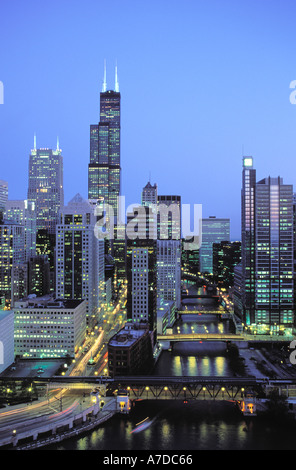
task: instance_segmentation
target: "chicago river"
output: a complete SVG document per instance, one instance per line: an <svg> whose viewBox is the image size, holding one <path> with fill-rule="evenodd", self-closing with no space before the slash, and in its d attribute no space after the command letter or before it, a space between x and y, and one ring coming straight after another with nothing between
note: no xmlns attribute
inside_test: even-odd
<svg viewBox="0 0 296 470"><path fill-rule="evenodd" d="M151 401L140 400L135 403L129 415L116 415L96 429L83 436L67 440L50 447L51 449L82 450L158 450L162 451L177 450L200 450L290 449L294 448L294 432L285 422L281 425L266 417L245 418L232 401L185 400ZM153 371L153 375L164 376L205 376L230 377L236 374L227 353L225 343L194 343L175 343L171 351L162 351ZM183 315L174 325L174 333L202 332L217 333L233 331L231 322L227 320L222 321L215 315L192 315ZM184 309L218 310L215 299L202 299L189 299L184 305ZM241 354L248 358L252 353L256 357L256 351L244 350ZM245 374L252 372L247 365ZM247 363L252 365L254 360Z"/></svg>

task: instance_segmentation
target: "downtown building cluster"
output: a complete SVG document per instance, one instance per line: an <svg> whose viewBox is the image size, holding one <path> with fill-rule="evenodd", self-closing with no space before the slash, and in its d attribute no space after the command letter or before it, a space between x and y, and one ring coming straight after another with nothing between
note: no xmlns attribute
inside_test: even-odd
<svg viewBox="0 0 296 470"><path fill-rule="evenodd" d="M181 307L182 280L201 277L216 287L227 289L233 301L234 314L240 327L256 333L275 333L294 328L296 204L292 185L286 185L281 178L266 178L257 182L252 157L243 159L241 241L230 241L230 219L212 217L202 219L202 244L188 251L182 232L182 207L180 194L158 194L157 184L152 185L150 181L143 187L140 204L132 205L124 215L120 206L121 186L121 99L116 69L114 90L107 90L106 71L100 96L100 117L98 123L90 125L90 157L88 167L88 190L87 199L76 193L68 203L64 204L63 169L63 157L58 140L56 149L37 148L35 137L29 160L27 200L9 200L8 182L0 181L0 295L2 310L0 314L0 342L5 343L6 352L1 371L10 365L15 357L36 358L75 357L86 338L102 321L106 306L117 301L121 288L126 288L126 324L110 339L108 347L108 367L110 375L141 373L149 371L153 363L153 355L157 348L157 335L164 335L174 324L177 312ZM107 228L105 235L101 227Z"/></svg>
<svg viewBox="0 0 296 470"><path fill-rule="evenodd" d="M128 328L127 343L138 348L137 358L129 361L133 369L143 366L143 350L149 364L156 343L157 325L157 310L162 317L161 333L173 322L176 308L180 308L181 256L181 241L168 241L169 245L157 250L157 241L139 239L131 241L125 236L117 236L119 211L118 202L121 191L120 135L120 95L116 69L115 90L107 90L105 75L100 100L100 122L90 126L90 159L88 167L88 196L84 199L78 192L66 205L64 201L63 168L63 157L58 140L56 149L37 148L36 137L29 158L29 170L27 200L9 200L8 182L0 181L0 212L1 216L0 235L0 295L1 301L0 328L0 342L4 344L5 356L0 370L4 370L17 358L42 358L75 357L87 337L102 321L106 306L110 303L116 303L121 287L127 286L127 325L121 332L123 338ZM98 236L96 225L100 219L97 208L109 206L113 209L115 237L111 238ZM160 260L160 276L166 279L165 287L158 279L158 255ZM146 207L144 196L141 207ZM157 295L157 287L161 293L161 297ZM109 354L112 359L112 343ZM135 334L135 342L130 340ZM120 339L121 347L125 343Z"/></svg>

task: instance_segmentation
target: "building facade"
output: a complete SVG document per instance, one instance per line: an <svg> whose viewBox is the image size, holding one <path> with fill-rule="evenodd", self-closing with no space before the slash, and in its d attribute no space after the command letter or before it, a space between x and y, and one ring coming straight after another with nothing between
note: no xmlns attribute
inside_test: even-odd
<svg viewBox="0 0 296 470"><path fill-rule="evenodd" d="M0 374L8 368L14 361L14 314L13 310L0 310Z"/></svg>
<svg viewBox="0 0 296 470"><path fill-rule="evenodd" d="M0 180L0 221L3 219L5 210L6 209L6 205L8 198L8 184L6 181L2 180Z"/></svg>
<svg viewBox="0 0 296 470"><path fill-rule="evenodd" d="M222 241L230 241L230 220L225 218L217 218L213 216L211 217L202 219L202 243L199 250L200 262L200 272L209 274L213 274L213 243L218 243Z"/></svg>
<svg viewBox="0 0 296 470"><path fill-rule="evenodd" d="M154 223L154 217L150 218L151 212L148 207L141 206L133 208L133 211L127 214L127 227L132 222L139 226L139 231L131 231L127 237L126 246L127 286L127 317L136 323L141 321L149 324L151 331L156 331L157 292L157 242L156 238L150 238L152 225L152 233L156 233L156 227Z"/></svg>
<svg viewBox="0 0 296 470"><path fill-rule="evenodd" d="M245 324L250 328L254 328L261 332L277 333L283 328L292 328L294 321L294 239L293 212L293 186L284 184L282 178L265 178L256 183L256 171L253 167L253 159L246 156L243 160L242 211L242 247L241 276L237 276L237 282L241 283L240 289L241 295L241 309L236 301L235 310L240 311L240 315ZM239 291L239 286L235 286L235 290Z"/></svg>
<svg viewBox="0 0 296 470"><path fill-rule="evenodd" d="M29 172L28 193L27 198L28 202L34 203L36 214L36 230L45 229L51 234L55 234L55 228L58 221L59 211L64 204L63 173L63 159L61 151L57 146L56 150L45 148L37 149L36 147L32 149L29 159Z"/></svg>
<svg viewBox="0 0 296 470"><path fill-rule="evenodd" d="M123 375L134 375L151 373L150 372L153 365L153 360L151 336L149 329L145 323L130 324L129 321L122 330L112 337L108 344L108 366L109 374L111 377Z"/></svg>
<svg viewBox="0 0 296 470"><path fill-rule="evenodd" d="M2 222L2 225L0 222L0 297L4 297L6 306L11 307L12 299L19 294L14 289L14 296L12 289L18 287L13 281L13 268L17 266L25 264L25 245L24 226L8 222Z"/></svg>
<svg viewBox="0 0 296 470"><path fill-rule="evenodd" d="M234 267L241 262L241 242L229 242L221 241L223 242L213 244L213 272L214 282L220 287L226 287L224 288L232 287L234 283Z"/></svg>
<svg viewBox="0 0 296 470"><path fill-rule="evenodd" d="M15 355L24 358L56 358L69 356L74 358L85 338L86 328L86 301L82 300L67 300L55 299L49 296L39 298L33 296L15 303L14 311L14 331Z"/></svg>
<svg viewBox="0 0 296 470"><path fill-rule="evenodd" d="M100 240L95 237L94 230L96 220L93 211L92 205L78 194L60 211L60 224L57 225L56 238L56 294L59 298L68 299L86 299L86 304L87 326L92 329L99 320L104 298L105 287L104 284L105 277L104 272L104 240Z"/></svg>
<svg viewBox="0 0 296 470"><path fill-rule="evenodd" d="M25 260L28 261L30 257L35 256L36 252L36 217L35 204L33 201L23 200L8 200L6 204L5 217L6 220L13 223L23 225L24 227L25 256Z"/></svg>
<svg viewBox="0 0 296 470"><path fill-rule="evenodd" d="M99 123L90 126L90 162L88 168L88 198L103 201L108 204L113 208L115 219L117 218L118 212L118 203L117 199L120 194L121 179L120 144L120 106L121 98L117 78L117 69L116 71L115 90L107 90L106 79L105 75L103 88L100 94L100 118Z"/></svg>

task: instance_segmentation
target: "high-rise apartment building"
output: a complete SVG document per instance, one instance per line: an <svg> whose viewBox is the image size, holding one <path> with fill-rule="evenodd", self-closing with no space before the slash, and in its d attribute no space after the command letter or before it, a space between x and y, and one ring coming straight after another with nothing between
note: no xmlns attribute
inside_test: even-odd
<svg viewBox="0 0 296 470"><path fill-rule="evenodd" d="M230 241L230 220L228 219L212 217L202 219L202 243L200 247L199 253L200 259L200 272L204 273L213 274L213 243L218 243L222 241Z"/></svg>
<svg viewBox="0 0 296 470"><path fill-rule="evenodd" d="M57 225L56 236L56 294L58 298L69 299L86 299L86 305L87 325L91 330L99 320L101 310L104 299L104 241L96 238L94 231L96 220L92 206L88 201L82 198L79 193L61 210L60 217L60 224Z"/></svg>

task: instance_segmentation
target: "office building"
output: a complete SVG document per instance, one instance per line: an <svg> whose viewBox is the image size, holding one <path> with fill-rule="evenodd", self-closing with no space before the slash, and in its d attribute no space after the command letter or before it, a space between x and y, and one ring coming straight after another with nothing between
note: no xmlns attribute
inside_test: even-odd
<svg viewBox="0 0 296 470"><path fill-rule="evenodd" d="M29 258L28 265L28 294L34 294L38 297L42 297L50 293L50 267L47 255L37 255Z"/></svg>
<svg viewBox="0 0 296 470"><path fill-rule="evenodd" d="M115 77L115 90L107 90L106 75L106 67L104 73L104 79L102 91L100 94L100 118L99 123L90 126L90 162L88 168L88 198L103 201L113 208L115 220L118 214L118 203L117 199L120 194L121 177L120 156L120 103L121 99L117 76L117 68L116 66Z"/></svg>
<svg viewBox="0 0 296 470"><path fill-rule="evenodd" d="M3 220L7 201L8 197L8 183L5 181L4 180L0 180L0 223L2 219Z"/></svg>
<svg viewBox="0 0 296 470"><path fill-rule="evenodd" d="M78 194L60 211L60 224L57 225L56 236L56 294L59 298L70 299L86 299L86 305L87 325L91 330L99 320L104 298L105 287L104 286L104 240L100 240L95 236L94 229L96 221L92 206L88 201L82 198L80 194Z"/></svg>
<svg viewBox="0 0 296 470"><path fill-rule="evenodd" d="M0 374L8 368L14 361L15 356L14 353L14 314L13 310L0 310Z"/></svg>
<svg viewBox="0 0 296 470"><path fill-rule="evenodd" d="M164 335L172 331L173 326L176 320L176 303L173 301L166 301L160 296L157 301L157 335Z"/></svg>
<svg viewBox="0 0 296 470"><path fill-rule="evenodd" d="M13 282L12 271L14 266L19 265L25 265L24 234L24 227L20 225L4 221L5 222L0 223L0 297L5 297L5 303L7 307L11 306Z"/></svg>
<svg viewBox="0 0 296 470"><path fill-rule="evenodd" d="M127 251L126 255L127 271L127 317L134 322L147 322L151 331L156 331L157 288L157 240L150 236L151 231L156 236L154 221L154 217L150 218L151 212L147 207L141 206L133 207L133 211L127 214L127 229L129 229L127 237ZM135 228L135 232L130 229L130 223Z"/></svg>
<svg viewBox="0 0 296 470"><path fill-rule="evenodd" d="M185 249L185 243L186 243L185 239L182 239L182 248L181 263L184 274L189 275L195 275L200 271L199 266L199 249L197 248L193 250L189 250Z"/></svg>
<svg viewBox="0 0 296 470"><path fill-rule="evenodd" d="M179 310L181 307L181 242L177 240L157 240L157 295L164 300L169 301L174 301Z"/></svg>
<svg viewBox="0 0 296 470"><path fill-rule="evenodd" d="M284 184L282 178L272 178L268 177L256 183L255 202L255 261L255 323L269 325L272 330L277 331L280 325L292 327L294 320L294 288L293 273L294 265L293 228L293 186Z"/></svg>
<svg viewBox="0 0 296 470"><path fill-rule="evenodd" d="M14 311L14 329L15 355L24 358L56 358L69 356L74 358L85 338L86 328L86 301L72 299L68 300L56 299L51 296L38 297L34 296L30 296L15 303Z"/></svg>
<svg viewBox="0 0 296 470"><path fill-rule="evenodd" d="M293 186L284 184L282 178L265 178L256 183L256 171L253 167L253 157L244 157L243 162L242 209L242 246L241 279L237 275L237 282L241 282L241 318L250 329L255 328L259 332L278 333L283 328L291 328L294 323L294 244L293 221ZM239 311L238 300L235 306L236 311Z"/></svg>
<svg viewBox="0 0 296 470"><path fill-rule="evenodd" d="M178 309L181 307L181 251L182 247L181 242L181 197L176 195L158 195L157 198L157 284L157 292L158 298L167 301L174 301Z"/></svg>
<svg viewBox="0 0 296 470"><path fill-rule="evenodd" d="M13 264L11 270L11 308L13 308L16 301L23 298L23 297L27 296L28 292L28 267L27 262L23 264Z"/></svg>
<svg viewBox="0 0 296 470"><path fill-rule="evenodd" d="M127 376L143 374L150 374L153 366L153 360L151 336L148 326L144 322L143 324L139 323L133 324L127 322L124 328L120 330L117 334L112 337L108 344L108 372L111 377L123 375Z"/></svg>
<svg viewBox="0 0 296 470"><path fill-rule="evenodd" d="M28 202L33 202L36 210L36 230L45 229L51 234L55 234L55 228L58 221L59 211L64 204L63 173L63 159L61 151L58 143L56 150L45 148L36 149L36 139L34 149L32 149L29 159L29 175L28 194L27 196Z"/></svg>
<svg viewBox="0 0 296 470"><path fill-rule="evenodd" d="M156 206L157 204L157 184L152 185L150 184L152 183L148 182L142 191L142 201L141 201L143 206L150 206L148 205Z"/></svg>
<svg viewBox="0 0 296 470"><path fill-rule="evenodd" d="M59 218L59 210L63 207L64 203L63 172L63 159L61 150L58 141L56 150L45 148L36 149L36 137L34 140L34 147L31 151L29 159L29 177L27 198L29 204L34 204L36 216L36 254L41 255L47 254L49 260L51 273L51 291L55 291L55 268L54 261L55 239L56 228Z"/></svg>
<svg viewBox="0 0 296 470"><path fill-rule="evenodd" d="M232 287L234 283L234 267L241 262L241 242L229 242L223 241L219 243L213 243L213 278L215 283L220 287L226 287L224 288Z"/></svg>
<svg viewBox="0 0 296 470"><path fill-rule="evenodd" d="M23 200L8 200L6 203L5 220L17 224L24 225L25 259L27 262L31 256L35 256L36 252L36 217L35 204L33 201Z"/></svg>
<svg viewBox="0 0 296 470"><path fill-rule="evenodd" d="M181 240L181 197L177 195L157 195L157 214L158 234L157 238L167 240Z"/></svg>
<svg viewBox="0 0 296 470"><path fill-rule="evenodd" d="M222 241L230 241L230 220L223 218L217 218L213 216L211 217L202 219L202 243L199 250L200 262L200 272L207 274L213 274L213 243L218 243Z"/></svg>

